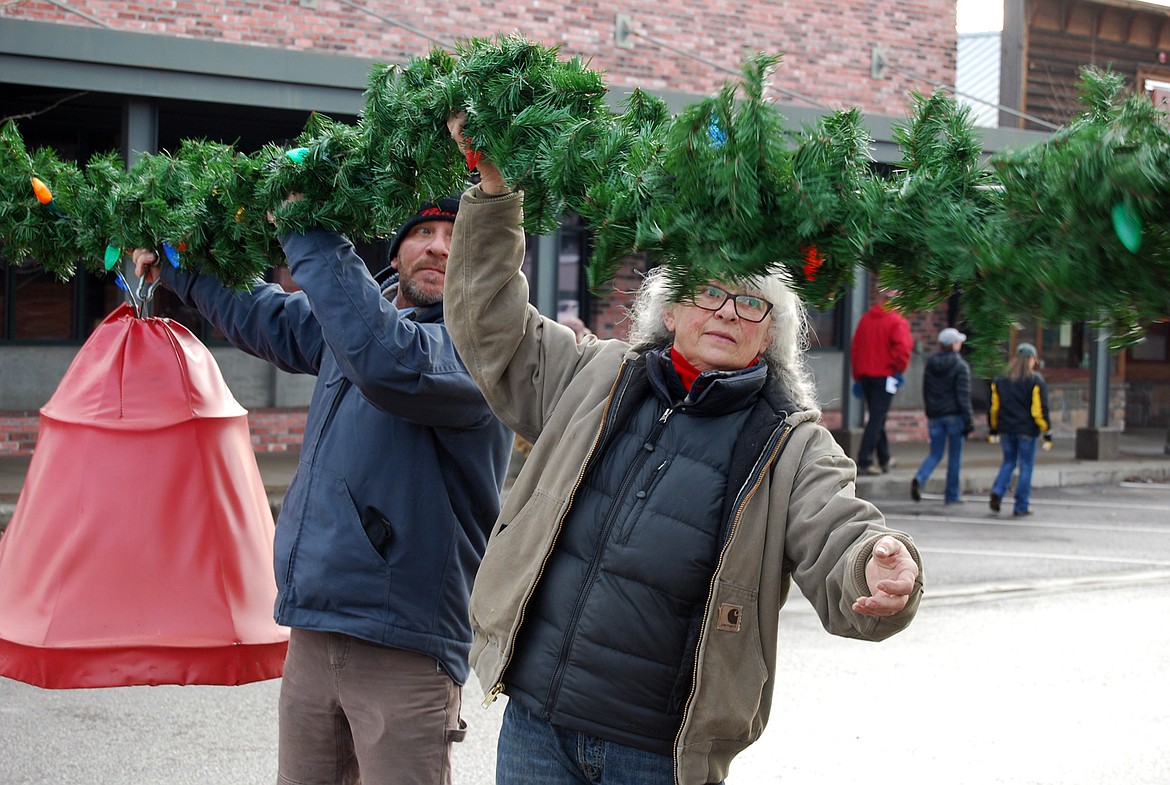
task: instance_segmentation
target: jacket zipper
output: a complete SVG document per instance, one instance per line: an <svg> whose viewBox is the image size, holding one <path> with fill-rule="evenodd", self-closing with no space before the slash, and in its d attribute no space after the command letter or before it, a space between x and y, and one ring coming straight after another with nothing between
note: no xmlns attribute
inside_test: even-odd
<svg viewBox="0 0 1170 785"><path fill-rule="evenodd" d="M500 669L495 683L486 691L482 706L487 709L496 700L503 691L505 686L502 677L511 661L517 636L524 623L528 604L542 577L561 530L566 516L571 507L589 465L606 430L611 411L619 386L629 381L625 378L628 362L624 359L607 398L603 412L602 423L581 467L561 516L556 525L556 531L535 578L521 604L519 619L513 629L506 648L508 655Z"/></svg>
<svg viewBox="0 0 1170 785"><path fill-rule="evenodd" d="M716 579L724 563L727 553L733 542L744 510L759 488L764 476L776 460L794 429L785 421L781 425L774 445L767 460L761 466L750 488L743 493L741 502L736 506L728 536L719 557L711 578L696 646L691 686L672 748L672 761L675 784L679 784L678 753L683 729L689 716L691 705L695 695L700 661L699 653L707 625L707 619L713 598Z"/></svg>
<svg viewBox="0 0 1170 785"><path fill-rule="evenodd" d="M682 405L681 401L665 409L647 437L638 455L629 467L615 496L601 530L597 547L590 562L585 579L579 592L565 632L545 705L545 719L550 719L567 667L568 655L574 636L574 632L584 608L591 586L600 570L601 557L610 533L618 517L618 512L632 485L637 472L648 459L672 414Z"/></svg>

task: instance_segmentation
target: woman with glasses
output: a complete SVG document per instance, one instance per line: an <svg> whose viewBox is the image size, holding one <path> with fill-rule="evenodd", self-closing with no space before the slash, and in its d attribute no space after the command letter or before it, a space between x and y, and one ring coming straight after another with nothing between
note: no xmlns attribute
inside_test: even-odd
<svg viewBox="0 0 1170 785"><path fill-rule="evenodd" d="M769 714L776 659L778 613L794 579L831 633L879 641L905 628L916 612L922 588L919 557L909 536L886 528L880 511L854 495L855 468L818 421L814 388L804 357L806 327L804 306L778 275L748 282L715 281L675 300L660 269L649 273L637 296L629 341L576 336L529 305L523 264L522 195L510 191L491 162L480 161L481 183L464 194L453 238L445 289L445 318L458 350L491 406L505 423L534 445L504 505L472 593L473 664L490 702L502 692L509 695L498 745L497 784L613 783L698 785L723 781L733 756L758 738Z"/></svg>

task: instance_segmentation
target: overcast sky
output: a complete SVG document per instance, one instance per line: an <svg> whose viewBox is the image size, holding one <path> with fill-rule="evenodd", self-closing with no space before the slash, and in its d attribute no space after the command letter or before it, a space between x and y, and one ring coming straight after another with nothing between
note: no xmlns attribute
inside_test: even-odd
<svg viewBox="0 0 1170 785"><path fill-rule="evenodd" d="M957 30L961 33L997 31L1002 30L1003 8L1003 0L957 0Z"/></svg>
<svg viewBox="0 0 1170 785"><path fill-rule="evenodd" d="M1002 29L1003 6L1003 0L957 0L957 29L960 33L998 31ZM1139 0L1139 2L1147 2L1151 5L1170 6L1170 0Z"/></svg>

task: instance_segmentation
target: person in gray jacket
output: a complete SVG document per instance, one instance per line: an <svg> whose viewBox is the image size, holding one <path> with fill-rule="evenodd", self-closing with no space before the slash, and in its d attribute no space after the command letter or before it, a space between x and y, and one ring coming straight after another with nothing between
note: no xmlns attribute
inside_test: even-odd
<svg viewBox="0 0 1170 785"><path fill-rule="evenodd" d="M662 270L650 272L639 292L630 341L582 338L533 309L523 273L522 193L512 193L490 161L480 161L481 183L465 193L454 233L444 303L451 337L495 412L533 447L509 494L477 577L470 605L475 636L471 660L489 701L508 694L498 746L496 784L605 782L620 785L698 785L723 781L733 757L759 737L769 716L776 658L778 614L794 579L832 634L878 641L903 629L914 616L923 590L920 560L911 537L886 528L879 510L854 495L855 466L821 425L802 348L807 335L804 307L778 274L749 282L712 281L683 301L672 300ZM459 118L452 118L452 134L462 140Z"/></svg>
<svg viewBox="0 0 1170 785"><path fill-rule="evenodd" d="M442 290L457 199L426 204L397 231L389 252L397 277L381 288L345 236L319 229L280 237L297 293L258 281L248 293L227 290L213 277L161 267L153 251L134 251L137 275L160 282L201 313L237 347L286 371L316 375L298 468L285 496L275 533L276 621L292 629L280 693L278 784L335 785L360 781L366 785L450 783L451 744L466 732L459 710L471 641L468 606L471 585L497 512L513 437L493 415L455 351L442 319Z"/></svg>
<svg viewBox="0 0 1170 785"><path fill-rule="evenodd" d="M973 415L970 396L970 368L959 352L967 336L952 326L939 331L939 350L928 359L923 380L923 396L930 440L930 451L911 480L911 496L915 502L921 501L921 491L946 452L947 470L944 498L946 504L962 503L960 479L964 441L973 430Z"/></svg>

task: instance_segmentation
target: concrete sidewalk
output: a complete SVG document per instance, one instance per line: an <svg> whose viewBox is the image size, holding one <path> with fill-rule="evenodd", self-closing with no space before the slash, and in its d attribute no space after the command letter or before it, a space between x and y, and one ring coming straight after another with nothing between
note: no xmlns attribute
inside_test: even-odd
<svg viewBox="0 0 1170 785"><path fill-rule="evenodd" d="M1170 482L1170 455L1166 454L1167 434L1166 429L1152 429L1135 429L1120 434L1119 457L1115 460L1083 460L1075 458L1075 438L1056 438L1050 451L1038 451L1033 476L1033 488L1120 483L1124 481ZM929 451L929 443L916 441L891 444L891 454L895 464L887 474L873 476L861 475L857 482L858 495L867 498L909 497L911 480ZM1002 450L999 444L989 444L985 438L972 438L965 443L961 477L963 494L986 494L991 488L1002 460ZM942 496L945 484L946 459L936 467L923 492Z"/></svg>
<svg viewBox="0 0 1170 785"><path fill-rule="evenodd" d="M1033 481L1033 487L1108 484L1130 481L1170 482L1170 455L1166 455L1166 429L1133 429L1120 435L1120 455L1116 461L1076 460L1074 439L1056 439L1052 451L1038 453ZM928 451L928 444L916 441L895 443L890 447L895 464L888 474L858 477L857 495L867 498L909 497L910 480ZM971 439L965 445L962 477L964 494L985 494L992 485L1000 463L1002 449L981 439ZM299 459L299 452L258 454L256 459L276 515ZM13 513L31 458L4 456L0 458L0 532L6 526ZM929 494L942 494L945 481L946 460L936 468L924 491ZM71 478L61 477L62 487L67 487Z"/></svg>

